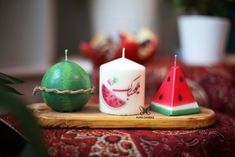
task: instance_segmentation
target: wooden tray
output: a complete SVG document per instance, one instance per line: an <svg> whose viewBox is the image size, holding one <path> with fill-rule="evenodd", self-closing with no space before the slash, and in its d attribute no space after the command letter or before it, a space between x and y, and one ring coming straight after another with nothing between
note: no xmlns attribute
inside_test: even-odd
<svg viewBox="0 0 235 157"><path fill-rule="evenodd" d="M189 129L202 128L210 126L215 123L216 120L214 111L207 108L201 107L201 113L197 114L188 115L180 116L166 116L156 112L150 111L150 114L139 115L125 116L119 116L106 114L100 112L97 105L86 105L82 111L74 113L62 113L56 112L50 109L46 104L42 103L32 104L28 106L33 112L38 119L39 123L42 127L49 128L109 128L149 128L172 129Z"/></svg>

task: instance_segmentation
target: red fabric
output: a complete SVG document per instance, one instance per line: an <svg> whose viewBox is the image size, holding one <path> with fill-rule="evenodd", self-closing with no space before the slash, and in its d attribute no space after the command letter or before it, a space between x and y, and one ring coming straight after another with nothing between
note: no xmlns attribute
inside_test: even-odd
<svg viewBox="0 0 235 157"><path fill-rule="evenodd" d="M231 157L235 155L235 119L220 113L217 113L217 123L213 126L204 129L186 130L169 130L135 129L62 129L44 129L44 136L48 146L48 152L53 157L59 157L94 156L151 156L192 156L196 157L209 156L226 156ZM15 122L8 116L1 116L0 119L9 125L15 127Z"/></svg>

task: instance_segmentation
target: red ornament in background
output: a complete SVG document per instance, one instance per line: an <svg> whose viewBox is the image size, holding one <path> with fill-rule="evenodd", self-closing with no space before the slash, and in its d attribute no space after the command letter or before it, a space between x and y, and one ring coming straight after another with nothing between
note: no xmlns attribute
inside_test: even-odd
<svg viewBox="0 0 235 157"><path fill-rule="evenodd" d="M125 48L125 57L129 59L137 62L138 60L139 62L138 55L138 44L133 36L132 37L129 33L125 32L120 32L119 35L120 39L120 43L119 41L118 46L113 57L113 59L116 59L122 57L122 49Z"/></svg>
<svg viewBox="0 0 235 157"><path fill-rule="evenodd" d="M160 88L156 94L150 106L151 110L152 110L168 115L180 115L196 113L200 112L199 106L198 105L194 98L190 89L188 86L183 74L180 68L177 64L177 58L175 54L175 58L174 65L170 71L167 75Z"/></svg>
<svg viewBox="0 0 235 157"><path fill-rule="evenodd" d="M102 64L111 60L122 57L121 56L122 48L125 47L126 51L126 58L127 58L139 63L145 63L152 59L158 50L159 46L159 40L157 36L151 31L148 29L144 28L138 33L136 37L134 37L128 33L123 31L119 33L119 38L120 38L119 42L115 43L112 38L103 34L98 34L94 36L90 42L82 42L79 46L80 52L87 57L91 59L95 67L98 67Z"/></svg>
<svg viewBox="0 0 235 157"><path fill-rule="evenodd" d="M92 60L95 67L100 67L98 66L106 62L107 59L105 58L107 57L96 52L96 50L92 48L90 44L86 42L84 42L80 44L80 49L83 55L84 55Z"/></svg>

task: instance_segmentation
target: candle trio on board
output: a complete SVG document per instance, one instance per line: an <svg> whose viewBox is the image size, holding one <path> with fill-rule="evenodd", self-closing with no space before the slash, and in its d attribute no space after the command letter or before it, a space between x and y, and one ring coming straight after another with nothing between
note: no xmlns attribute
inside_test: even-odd
<svg viewBox="0 0 235 157"><path fill-rule="evenodd" d="M180 68L177 64L177 59L175 55L175 63L172 67L150 105L146 105L144 102L145 98L145 67L137 63L125 58L125 48L123 48L122 57L104 64L100 66L99 98L99 108L101 112L114 115L135 115L140 113L143 108L149 108L153 111L159 112L163 114L172 116L199 113L200 109L191 92ZM47 104L49 106L56 111L63 112L68 112L79 111L87 102L94 88L93 88L86 72L78 65L67 60L67 51L66 49L65 61L53 65L44 75L42 81L41 86L35 88L33 93L38 91L42 91L42 95L44 100Z"/></svg>

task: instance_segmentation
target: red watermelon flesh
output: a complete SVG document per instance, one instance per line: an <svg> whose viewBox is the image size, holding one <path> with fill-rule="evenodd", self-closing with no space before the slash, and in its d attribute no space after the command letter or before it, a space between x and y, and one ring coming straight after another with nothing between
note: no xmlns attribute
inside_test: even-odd
<svg viewBox="0 0 235 157"><path fill-rule="evenodd" d="M107 105L114 108L118 108L126 104L126 102L117 97L114 93L112 93L103 83L102 88L102 96L104 100Z"/></svg>
<svg viewBox="0 0 235 157"><path fill-rule="evenodd" d="M190 103L195 102L195 100L189 87L188 86L183 74L181 70L177 65L176 67L172 67L166 78L163 82L159 90L156 94L154 98L153 102L161 104L167 106L171 107L172 106L178 106Z"/></svg>

